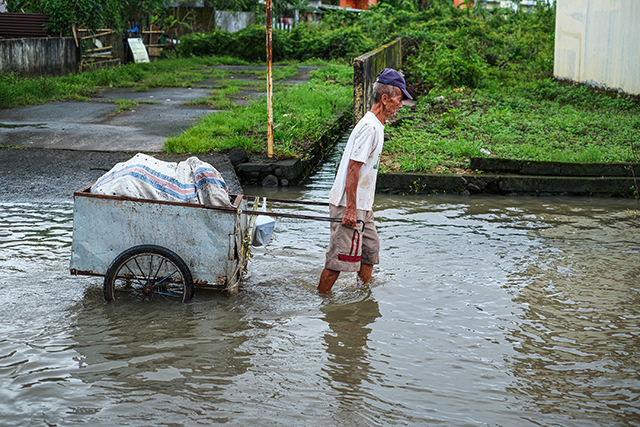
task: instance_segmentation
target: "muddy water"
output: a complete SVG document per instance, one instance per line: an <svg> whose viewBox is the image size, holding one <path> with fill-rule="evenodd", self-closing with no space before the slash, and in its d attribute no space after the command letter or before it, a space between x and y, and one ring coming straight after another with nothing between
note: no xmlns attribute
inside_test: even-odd
<svg viewBox="0 0 640 427"><path fill-rule="evenodd" d="M640 209L636 201L580 198L417 196L377 196L375 208L382 244L381 262L370 285L357 286L354 275L342 275L331 294L322 297L315 292L328 238L327 223L290 220L278 221L275 240L265 249L256 249L242 291L235 297L200 292L192 304L169 306L159 304L105 305L99 279L69 276L68 267L72 229L71 203L0 204L0 425L235 425L375 426L379 425L508 426L613 426L640 425ZM312 200L326 197L333 169L330 164L304 186L276 194L280 197ZM290 208L304 213L325 214L322 209Z"/></svg>

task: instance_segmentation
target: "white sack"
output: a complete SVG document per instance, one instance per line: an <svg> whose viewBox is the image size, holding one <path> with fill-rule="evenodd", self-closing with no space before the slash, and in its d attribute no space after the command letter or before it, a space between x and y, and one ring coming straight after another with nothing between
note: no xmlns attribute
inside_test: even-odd
<svg viewBox="0 0 640 427"><path fill-rule="evenodd" d="M275 219L268 216L261 215L257 215L253 232L251 244L255 247L262 246L266 246L270 243L271 239L275 226ZM266 199L265 197L261 210L263 212L267 212L266 205Z"/></svg>
<svg viewBox="0 0 640 427"><path fill-rule="evenodd" d="M196 156L179 163L161 161L145 154L139 153L128 161L116 164L111 170L98 179L91 189L91 193L155 200L160 200L220 206L232 206L229 200L227 185L219 172L209 164L201 161Z"/></svg>

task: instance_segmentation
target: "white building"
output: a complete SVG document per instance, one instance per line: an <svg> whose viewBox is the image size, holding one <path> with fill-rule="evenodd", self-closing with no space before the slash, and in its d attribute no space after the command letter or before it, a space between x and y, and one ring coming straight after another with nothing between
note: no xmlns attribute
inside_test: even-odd
<svg viewBox="0 0 640 427"><path fill-rule="evenodd" d="M567 79L600 87L619 90L631 94L640 94L640 0L557 0L554 65L554 74L556 78Z"/></svg>

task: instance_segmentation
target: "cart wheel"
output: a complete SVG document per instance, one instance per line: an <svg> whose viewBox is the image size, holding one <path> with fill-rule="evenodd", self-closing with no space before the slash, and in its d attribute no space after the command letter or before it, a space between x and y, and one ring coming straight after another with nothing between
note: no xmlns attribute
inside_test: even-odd
<svg viewBox="0 0 640 427"><path fill-rule="evenodd" d="M104 296L107 303L126 296L137 301L164 299L181 301L185 303L190 301L194 294L194 286L192 276L186 263L175 253L165 248L154 245L141 245L129 249L123 252L114 259L106 273L104 281Z"/></svg>

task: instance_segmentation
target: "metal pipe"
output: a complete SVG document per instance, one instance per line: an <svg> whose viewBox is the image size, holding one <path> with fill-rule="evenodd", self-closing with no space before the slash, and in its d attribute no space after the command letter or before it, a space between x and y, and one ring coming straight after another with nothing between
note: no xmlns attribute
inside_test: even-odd
<svg viewBox="0 0 640 427"><path fill-rule="evenodd" d="M329 206L329 203L325 202L321 202L301 200L282 199L278 199L269 197L267 197L267 202L286 203L293 204L308 205L325 206ZM260 196L244 195L245 198L251 198L255 199Z"/></svg>
<svg viewBox="0 0 640 427"><path fill-rule="evenodd" d="M343 218L333 217L326 217L306 215L297 214L293 214L274 212L261 211L247 210L241 210L242 214L253 215L264 215L272 217L282 217L287 218L309 220L313 220L331 222L342 222ZM364 231L365 224L363 220L358 219L356 223L362 223L362 231Z"/></svg>

